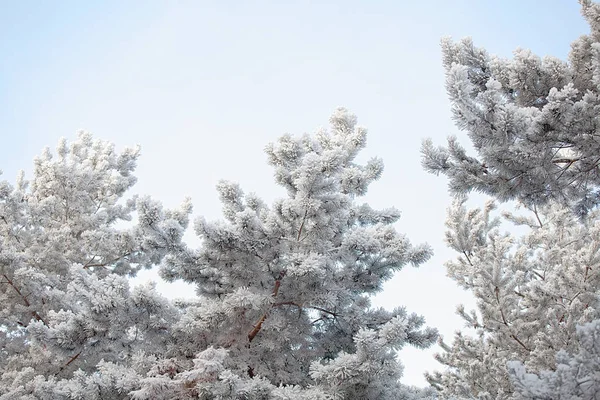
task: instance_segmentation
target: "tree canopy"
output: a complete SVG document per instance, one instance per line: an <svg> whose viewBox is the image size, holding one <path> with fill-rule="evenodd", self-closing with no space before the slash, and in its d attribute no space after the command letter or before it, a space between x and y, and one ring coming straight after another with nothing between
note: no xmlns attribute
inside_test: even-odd
<svg viewBox="0 0 600 400"><path fill-rule="evenodd" d="M573 42L568 62L548 56L542 58L525 49L517 49L512 60L489 55L486 50L474 46L470 38L455 42L448 38L442 41L443 61L446 72L446 86L452 106L452 114L457 126L468 134L477 156L470 156L454 137L448 138L448 147L435 147L431 141L426 141L423 147L423 165L428 171L449 176L451 192L458 193L474 190L491 195L502 201L516 199L530 205L555 201L571 205L581 217L600 202L600 137L598 133L600 66L598 48L600 41L600 6L588 0L581 0L583 14L590 26L591 34L582 36Z"/></svg>
<svg viewBox="0 0 600 400"><path fill-rule="evenodd" d="M356 201L381 174L384 166L378 158L361 165L353 161L366 143L366 130L356 124L356 116L340 108L330 117L330 129L299 137L285 135L265 149L277 183L285 188L288 195L268 206L255 194L245 194L236 183L222 182L217 187L225 220L210 222L198 217L193 227L203 243L194 250L181 241L192 209L189 200L178 210L167 210L150 198L124 198L126 191L136 182L133 173L139 152L133 148L117 154L113 146L84 134L71 144L61 141L54 156L48 150L36 161L32 182L21 177L15 187L3 182L0 200L2 238L0 254L2 310L0 328L2 349L0 399L27 398L54 399L295 399L366 398L406 399L423 393L400 384L402 368L395 355L406 343L423 349L434 343L438 332L424 326L424 319L401 308L387 310L370 306L370 296L382 289L382 284L408 263L417 266L429 258L431 251L427 245L414 246L393 227L401 214L394 208L377 210ZM197 286L197 299L172 301L162 298L151 285L130 289L126 276L156 266L166 280L181 279Z"/></svg>
<svg viewBox="0 0 600 400"><path fill-rule="evenodd" d="M446 241L459 257L447 263L448 276L475 296L476 310L457 309L468 329L457 332L451 344L441 340L442 352L436 357L447 369L427 376L442 397L497 399L596 399L600 391L600 382L598 378L600 262L599 168L600 156L599 94L600 70L600 5L582 0L582 12L592 31L573 42L568 63L552 57L540 58L528 50L518 49L510 60L493 57L467 39L457 42L445 38L442 42L447 87L457 127L467 132L477 156L470 156L454 137L449 138L447 147L435 147L430 140L423 144L423 164L426 170L448 176L451 191L459 197L448 210ZM467 209L465 196L472 190L483 192L498 201L516 200L522 209L497 215L493 201L482 208ZM508 224L520 227L506 234L500 229Z"/></svg>

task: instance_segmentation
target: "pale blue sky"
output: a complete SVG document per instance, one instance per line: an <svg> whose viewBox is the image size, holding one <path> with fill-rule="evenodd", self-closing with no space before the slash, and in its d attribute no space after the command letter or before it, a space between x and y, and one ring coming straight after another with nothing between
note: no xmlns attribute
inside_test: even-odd
<svg viewBox="0 0 600 400"><path fill-rule="evenodd" d="M439 39L447 34L456 38L472 36L476 44L487 48L491 53L507 56L517 47L531 48L536 54L566 57L571 41L588 30L575 0L533 1L514 0L402 1L126 1L71 1L41 2L0 0L0 167L11 182L18 169L30 170L33 158L45 146L53 147L61 136L74 139L77 129L85 129L120 146L142 144L136 192L150 194L172 207L189 194L193 199L196 214L220 219L220 207L213 187L220 178L238 181L248 191L254 191L269 201L281 193L274 185L262 148L283 133L308 133L325 124L334 107L345 106L357 114L361 124L369 127L369 143L364 158L376 155L383 158L387 168L382 179L373 186L367 198L375 207L395 206L404 212L398 228L417 243L427 241L436 249L436 257L419 269L408 268L397 275L376 302L385 306L406 305L409 310L421 313L448 338L461 324L454 314L455 304L470 300L445 275L443 262L454 255L443 244L443 222L448 201L445 179L422 172L418 155L422 138L431 137L441 145L447 135L455 132L450 116L440 58ZM439 367L429 352L408 350L403 353L405 382L424 386L423 372ZM161 287L170 296L183 293L180 288Z"/></svg>

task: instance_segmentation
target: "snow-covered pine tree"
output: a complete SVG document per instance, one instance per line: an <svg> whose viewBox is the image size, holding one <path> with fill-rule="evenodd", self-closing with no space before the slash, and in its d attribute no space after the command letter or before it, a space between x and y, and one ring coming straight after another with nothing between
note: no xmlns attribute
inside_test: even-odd
<svg viewBox="0 0 600 400"><path fill-rule="evenodd" d="M353 161L366 142L366 129L356 126L356 117L339 108L330 119L331 129L300 137L284 136L266 149L277 182L287 190L287 196L269 207L253 194L244 194L237 184L222 182L218 187L226 221L212 222L198 219L194 228L203 241L200 249L167 256L160 272L167 280L182 279L196 285L199 298L181 305L184 316L173 326L171 355L157 360L132 396L136 399L401 399L414 397L417 392L399 384L402 368L396 358L397 350L408 344L420 347L430 346L436 338L435 330L423 327L423 318L399 308L390 311L370 307L370 296L381 290L382 284L407 263L418 265L430 257L428 246L414 246L392 226L400 216L395 209L375 210L356 201L382 173L382 162L377 158L361 166Z"/></svg>
<svg viewBox="0 0 600 400"><path fill-rule="evenodd" d="M598 320L600 311L598 295L600 288L600 222L598 209L591 211L585 222L581 222L570 209L557 204L548 204L527 216L504 213L502 219L527 230L522 236L500 232L500 218L492 218L493 202L484 208L467 210L462 199L456 201L449 210L446 238L449 246L460 254L458 258L447 263L448 275L463 288L474 294L478 311L466 311L462 306L457 309L471 332L458 332L450 346L441 341L443 352L436 358L449 369L443 372L428 375L428 380L446 397L505 399L515 395L514 371L526 370L531 373L555 370L557 366L557 354L564 363L566 351L571 354L586 350L577 335L578 326ZM510 361L512 370L506 368Z"/></svg>
<svg viewBox="0 0 600 400"><path fill-rule="evenodd" d="M483 49L474 47L470 38L454 43L449 38L442 41L444 66L446 70L446 86L452 105L452 112L458 128L467 131L478 157L470 156L454 137L449 138L447 147L434 147L430 141L425 142L423 163L426 169L435 173L443 173L449 177L451 190L456 193L475 190L494 196L500 200L517 199L529 205L545 203L550 200L571 204L581 216L600 203L600 141L598 116L600 103L600 6L588 0L580 0L583 15L589 23L591 32L573 42L568 63L553 57L540 58L528 50L517 49L512 60L491 56Z"/></svg>
<svg viewBox="0 0 600 400"><path fill-rule="evenodd" d="M580 345L579 351L573 355L563 351L558 351L556 358L556 369L544 371L538 375L525 372L526 368L520 362L512 362L508 364L515 390L514 399L543 399L552 400L571 399L596 400L600 394L600 377L598 373L600 369L600 319L577 327L577 332Z"/></svg>
<svg viewBox="0 0 600 400"><path fill-rule="evenodd" d="M0 399L121 399L136 386L147 371L145 360L148 355L160 354L167 349L172 324L178 319L178 310L156 293L152 286L140 287L130 291L127 278L140 269L157 265L168 252L180 247L182 234L187 225L191 207L187 202L181 210L168 211L150 198L124 198L125 193L137 181L133 175L139 150L129 148L118 154L111 144L93 139L88 133L81 133L79 139L69 144L62 139L54 157L48 149L36 160L32 181L27 181L21 173L14 188L4 180L0 186ZM135 214L138 221L130 222Z"/></svg>
<svg viewBox="0 0 600 400"><path fill-rule="evenodd" d="M366 130L356 126L356 118L341 108L331 117L331 130L296 138L287 135L266 149L278 183L287 188L288 196L269 207L253 195L244 195L237 185L224 182L218 187L227 221L211 223L198 219L195 229L204 242L198 250L192 251L180 242L192 207L186 202L181 210L168 211L149 198L124 199L124 194L136 181L132 175L139 152L129 149L118 155L112 146L84 134L70 146L62 140L54 158L48 150L36 162L32 182L19 178L15 187L3 182L0 192L0 260L2 308L0 323L0 399L308 399L410 399L428 394L400 384L402 368L395 355L406 343L419 347L431 346L437 335L434 329L424 328L424 319L401 308L390 311L370 307L370 296L382 289L382 284L407 263L420 264L430 256L429 246L414 246L392 226L400 216L396 209L376 210L355 201L382 172L382 162L376 158L361 166L353 161L365 144ZM173 303L159 296L151 286L129 289L127 278L142 268L160 264L165 279L182 279L197 285L198 299ZM137 223L126 222L137 215Z"/></svg>
<svg viewBox="0 0 600 400"><path fill-rule="evenodd" d="M461 306L458 311L475 335L458 332L451 345L442 344L444 352L437 357L449 369L428 376L429 381L446 397L497 399L529 399L598 398L600 388L597 355L600 347L598 294L600 289L599 194L600 131L598 123L600 67L600 6L587 0L581 0L582 11L591 28L591 33L574 41L568 63L549 57L542 59L525 50L517 50L513 59L507 60L489 56L485 50L476 48L469 39L456 43L446 40L442 42L449 94L457 126L467 132L479 157L472 157L451 137L447 148L435 148L429 140L423 147L423 164L428 171L448 175L452 192L462 195L472 190L484 192L501 201L516 199L531 212L530 216L503 215L506 220L526 228L526 233L519 235L501 234L498 228L499 219L490 218L491 204L482 210L467 210L462 199L449 209L447 241L461 255L447 264L449 276L476 296L477 311L468 312Z"/></svg>

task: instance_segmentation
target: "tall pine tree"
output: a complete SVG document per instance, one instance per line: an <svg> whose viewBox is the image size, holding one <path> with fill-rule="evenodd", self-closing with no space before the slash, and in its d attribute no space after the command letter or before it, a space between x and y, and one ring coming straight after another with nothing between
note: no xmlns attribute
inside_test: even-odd
<svg viewBox="0 0 600 400"><path fill-rule="evenodd" d="M266 149L277 183L286 189L287 195L269 207L253 194L244 194L237 184L222 182L218 187L226 221L209 222L199 218L194 229L204 242L199 249L169 256L161 269L162 276L169 280L180 278L196 285L200 298L186 305L181 321L174 327L176 344L169 358L158 360L139 390L133 393L136 399L196 398L351 399L402 399L415 394L399 383L402 369L396 358L397 350L408 344L423 348L432 344L436 337L435 329L423 328L424 319L399 307L391 311L370 307L370 296L382 290L382 284L407 263L418 265L429 258L431 252L428 246L413 246L392 227L401 214L395 209L376 210L355 200L366 193L369 184L380 177L383 167L381 160L373 159L361 166L353 161L366 142L366 130L356 125L356 117L339 108L330 119L330 129L299 137L284 136Z"/></svg>
<svg viewBox="0 0 600 400"><path fill-rule="evenodd" d="M458 258L447 263L449 276L475 295L478 310L457 309L471 332L458 332L451 344L442 343L443 351L437 358L448 368L442 372L427 376L443 397L499 399L531 399L598 398L600 384L597 357L600 344L598 332L600 278L599 205L600 201L600 127L598 117L600 107L600 6L587 0L581 0L582 12L592 32L574 41L568 63L551 57L540 58L527 50L518 49L511 60L493 57L467 39L455 43L448 39L442 42L448 92L457 126L468 133L477 156L470 156L455 138L450 138L447 147L435 147L427 140L423 147L423 165L428 171L448 175L451 191L461 196L472 190L483 192L501 201L516 200L524 206L525 214L504 213L503 219L525 228L523 235L501 233L499 220L492 217L493 202L482 209L467 210L461 198L449 209L447 239L449 246L458 252Z"/></svg>
<svg viewBox="0 0 600 400"><path fill-rule="evenodd" d="M0 330L0 399L110 399L133 388L136 383L135 372L139 357L148 347L159 353L166 349L171 324L178 320L178 310L149 286L130 290L127 279L141 269L155 266L174 248L178 248L192 208L187 202L181 210L168 211L150 198L125 198L125 192L137 182L133 175L139 151L131 148L117 154L112 144L93 139L84 132L71 145L62 139L54 156L48 149L35 162L32 181L25 180L21 173L15 186L0 182Z"/></svg>
<svg viewBox="0 0 600 400"><path fill-rule="evenodd" d="M2 310L0 316L0 399L382 399L405 399L428 394L400 384L402 369L396 352L407 344L423 348L431 345L438 335L434 329L424 327L424 319L401 308L387 310L370 306L370 299L392 275L407 264L418 266L432 254L427 245L414 246L393 228L401 213L394 209L375 210L356 201L381 174L384 166L378 158L361 165L354 160L366 143L366 129L356 126L356 117L341 108L330 118L331 129L300 137L284 136L266 149L277 183L285 188L288 196L267 207L256 195L244 194L236 184L225 182L218 184L225 220L214 222L198 219L194 227L202 242L200 249L190 249L181 241L192 207L187 201L180 210L164 210L159 203L148 198L125 198L125 192L136 182L133 173L138 150L116 153L113 146L84 135L70 145L61 141L55 157L48 150L37 160L32 182L19 179L15 188L4 182L0 191L0 261ZM166 280L182 279L197 286L197 299L172 302L158 295L151 285L130 289L127 279L141 268L157 266Z"/></svg>
<svg viewBox="0 0 600 400"><path fill-rule="evenodd" d="M446 71L446 86L452 105L452 113L458 127L468 133L477 156L470 156L454 137L449 138L447 147L436 147L428 140L423 147L423 163L426 169L435 173L443 173L449 177L451 190L456 193L475 190L488 194L502 200L517 199L529 205L545 203L552 200L571 205L582 216L600 202L600 143L598 118L600 99L600 7L588 0L581 0L583 14L590 25L591 33L573 41L568 63L553 57L540 58L528 50L517 49L512 60L491 56L483 49L475 47L469 38L455 43L448 39L442 40L443 60Z"/></svg>

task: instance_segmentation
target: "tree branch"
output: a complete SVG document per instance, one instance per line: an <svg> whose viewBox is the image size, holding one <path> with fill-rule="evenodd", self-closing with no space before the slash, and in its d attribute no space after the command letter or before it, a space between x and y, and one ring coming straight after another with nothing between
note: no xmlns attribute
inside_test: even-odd
<svg viewBox="0 0 600 400"><path fill-rule="evenodd" d="M92 264L96 257L96 255L93 256L82 268L86 269L94 267L105 267L118 261L130 255L131 253L132 252L128 252L118 257L111 260L105 262Z"/></svg>
<svg viewBox="0 0 600 400"><path fill-rule="evenodd" d="M25 305L29 308L31 305L26 296L24 296L20 290L9 277L5 274L2 274L3 278L6 279L6 283L8 283L15 291L20 297ZM41 317L37 311L33 310L31 314L37 321L41 321L44 325L48 326L47 322Z"/></svg>
<svg viewBox="0 0 600 400"><path fill-rule="evenodd" d="M469 265L473 266L473 265L470 258L467 253L467 252L463 250L462 252L465 257L466 257L467 261L469 264Z"/></svg>
<svg viewBox="0 0 600 400"><path fill-rule="evenodd" d="M565 163L569 164L565 169L569 167L574 163L581 160L581 158L569 159L571 158L560 158L558 159L552 160L552 163L557 164Z"/></svg>
<svg viewBox="0 0 600 400"><path fill-rule="evenodd" d="M543 228L543 223L542 223L538 213L536 205L534 203L533 210L534 214L539 224L540 228Z"/></svg>
<svg viewBox="0 0 600 400"><path fill-rule="evenodd" d="M301 224L299 229L297 237L297 241L299 242L301 237L302 231L304 227L307 218L308 212L308 208L306 208Z"/></svg>
<svg viewBox="0 0 600 400"><path fill-rule="evenodd" d="M340 315L336 313L316 306L304 306L295 302L291 301L287 301L287 302L274 303L271 307L277 307L287 305L291 305L296 307L300 309L304 309L304 308L316 310L321 312L324 313L337 317Z"/></svg>
<svg viewBox="0 0 600 400"><path fill-rule="evenodd" d="M80 351L69 359L65 365L63 365L55 375L58 375L72 363L80 356L83 350L80 350Z"/></svg>
<svg viewBox="0 0 600 400"><path fill-rule="evenodd" d="M510 325L508 324L501 306L500 304L499 295L500 290L497 286L495 289L495 295L500 312L503 324L510 330ZM531 352L531 349L528 348L515 334L511 333L510 332L510 337L515 340L518 344L526 350L526 351Z"/></svg>
<svg viewBox="0 0 600 400"><path fill-rule="evenodd" d="M256 336L260 332L262 325L266 319L269 313L270 309L263 314L254 326L254 328L249 332L248 337L249 342L252 342ZM281 281L285 275L285 271L281 271L277 279L276 279L272 293L273 298L277 297L281 283ZM272 304L271 308L274 306Z"/></svg>

